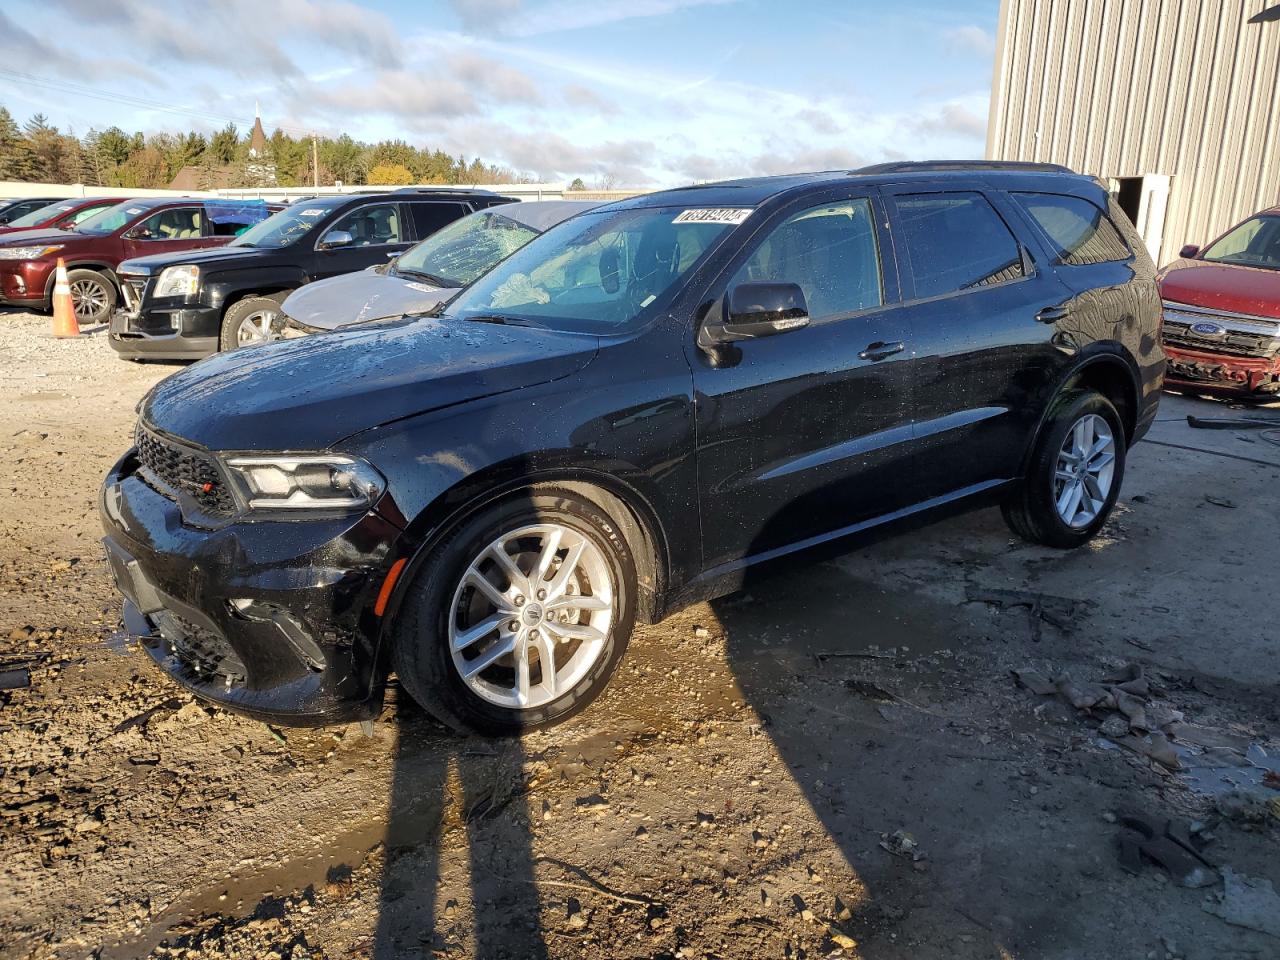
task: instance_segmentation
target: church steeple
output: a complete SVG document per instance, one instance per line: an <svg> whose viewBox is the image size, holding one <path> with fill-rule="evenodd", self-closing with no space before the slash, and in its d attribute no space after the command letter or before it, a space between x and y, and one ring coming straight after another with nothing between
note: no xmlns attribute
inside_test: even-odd
<svg viewBox="0 0 1280 960"><path fill-rule="evenodd" d="M261 120L259 105L255 100L255 120L250 138L249 149L249 157L255 159L265 157L267 152L267 141Z"/></svg>

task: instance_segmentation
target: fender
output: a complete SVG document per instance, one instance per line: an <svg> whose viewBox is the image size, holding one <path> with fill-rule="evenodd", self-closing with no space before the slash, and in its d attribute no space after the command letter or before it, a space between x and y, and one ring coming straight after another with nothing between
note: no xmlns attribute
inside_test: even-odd
<svg viewBox="0 0 1280 960"><path fill-rule="evenodd" d="M669 544L651 497L621 477L635 469L603 458L585 467L581 462L581 451L554 451L537 455L538 466L531 466L528 458L517 456L470 475L438 496L425 510L408 522L394 552L384 559L386 572L401 559L408 561L396 580L378 629L375 654L376 676L383 676L388 668L391 633L414 576L443 537L474 514L517 491L534 485L589 486L601 489L634 516L613 517L621 526L628 527L628 540L642 544L635 557L642 596L640 606L646 620L655 621L665 615L665 602L670 565ZM612 515L618 512L615 505L601 504ZM405 519L388 517L395 523Z"/></svg>
<svg viewBox="0 0 1280 960"><path fill-rule="evenodd" d="M1111 371L1122 371L1129 395L1128 400L1133 416L1125 419L1133 421L1125 424L1127 433L1132 436L1142 396L1140 371L1134 358L1122 345L1114 341L1097 341L1084 347L1062 370L1057 379L1047 391L1034 429L1020 459L1019 476L1024 476L1032 454L1044 430L1057 398L1069 384L1091 369L1104 367Z"/></svg>
<svg viewBox="0 0 1280 960"><path fill-rule="evenodd" d="M264 266L255 264L242 267L229 265L227 269L212 272L202 278L200 300L204 305L215 308L223 308L247 296L267 296L277 293L294 290L308 281L301 267L294 265Z"/></svg>

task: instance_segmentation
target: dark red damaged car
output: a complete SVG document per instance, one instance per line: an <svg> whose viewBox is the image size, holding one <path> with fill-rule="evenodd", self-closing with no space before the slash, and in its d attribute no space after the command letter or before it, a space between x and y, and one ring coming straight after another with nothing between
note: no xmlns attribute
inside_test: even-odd
<svg viewBox="0 0 1280 960"><path fill-rule="evenodd" d="M1240 396L1262 400L1280 398L1280 206L1261 212L1236 226L1202 250L1195 246L1183 247L1180 258L1163 270L1161 289L1164 306L1164 346L1168 361L1166 385L1208 393Z"/></svg>

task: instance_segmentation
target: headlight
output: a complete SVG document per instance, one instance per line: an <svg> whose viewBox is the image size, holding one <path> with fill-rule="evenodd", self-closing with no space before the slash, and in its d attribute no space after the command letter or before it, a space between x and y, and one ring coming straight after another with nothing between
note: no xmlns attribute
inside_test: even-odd
<svg viewBox="0 0 1280 960"><path fill-rule="evenodd" d="M369 508L385 490L385 481L375 468L360 459L339 455L320 454L316 455L273 455L231 456L225 462L242 499L252 511L325 511L352 512Z"/></svg>
<svg viewBox="0 0 1280 960"><path fill-rule="evenodd" d="M281 313L276 320L280 325L277 333L278 339L294 339L312 335L312 334L326 332L323 328L314 327L303 323L294 318Z"/></svg>
<svg viewBox="0 0 1280 960"><path fill-rule="evenodd" d="M26 260L39 258L62 249L62 244L57 245L12 247L0 248L0 259L9 260Z"/></svg>
<svg viewBox="0 0 1280 960"><path fill-rule="evenodd" d="M166 268L161 273L158 279L154 295L158 298L171 297L192 297L198 292L199 276L199 267L194 265L180 265Z"/></svg>

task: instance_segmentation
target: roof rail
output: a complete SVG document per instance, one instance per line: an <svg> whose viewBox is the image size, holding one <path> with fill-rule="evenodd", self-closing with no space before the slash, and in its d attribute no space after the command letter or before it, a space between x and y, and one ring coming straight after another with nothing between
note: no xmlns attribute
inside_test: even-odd
<svg viewBox="0 0 1280 960"><path fill-rule="evenodd" d="M496 195L493 191L474 188L470 187L444 184L446 185L439 185L410 186L394 189L394 193L461 193L483 195Z"/></svg>
<svg viewBox="0 0 1280 960"><path fill-rule="evenodd" d="M1013 161L960 160L958 161L916 161L883 163L865 167L852 171L852 175L869 175L923 172L973 171L1003 171L1014 172L1075 174L1070 168L1059 164Z"/></svg>

